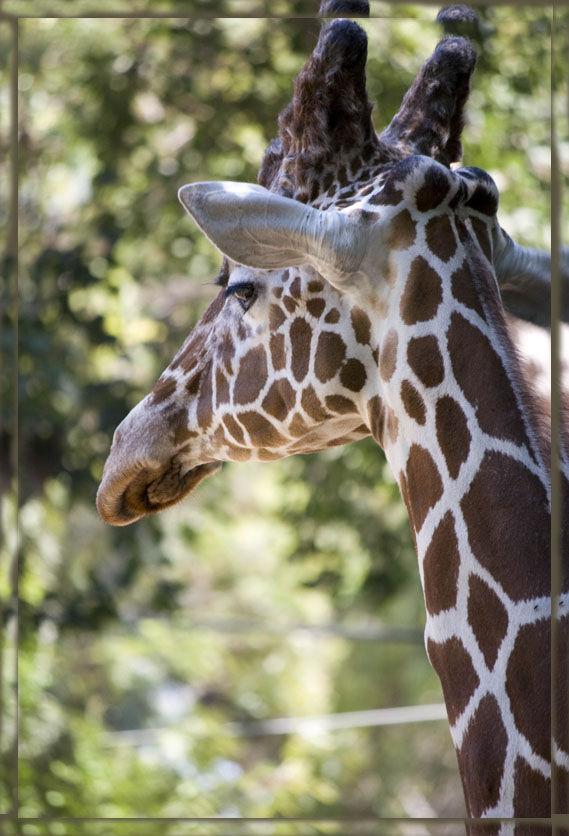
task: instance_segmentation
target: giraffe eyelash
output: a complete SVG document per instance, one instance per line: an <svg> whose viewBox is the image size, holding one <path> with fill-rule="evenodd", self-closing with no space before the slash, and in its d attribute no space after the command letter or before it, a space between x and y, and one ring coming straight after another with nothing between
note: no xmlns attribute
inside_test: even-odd
<svg viewBox="0 0 569 836"><path fill-rule="evenodd" d="M254 284L250 282L245 282L228 286L225 291L225 297L226 299L232 296L236 297L244 311L249 309L257 297L257 290Z"/></svg>

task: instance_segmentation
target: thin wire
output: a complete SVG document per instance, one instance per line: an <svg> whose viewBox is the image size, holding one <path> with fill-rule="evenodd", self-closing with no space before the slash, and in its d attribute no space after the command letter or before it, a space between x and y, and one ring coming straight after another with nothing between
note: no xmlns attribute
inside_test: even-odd
<svg viewBox="0 0 569 836"><path fill-rule="evenodd" d="M376 623L370 626L354 627L331 623L322 624L292 623L277 626L252 620L230 619L208 619L176 620L175 626L190 630L208 630L213 632L235 634L260 633L264 635L283 636L296 632L302 632L316 638L324 638L331 636L351 641L372 641L390 643L403 643L424 645L423 631L418 628L393 627ZM123 622L123 626L128 625L129 629L136 632L138 628L138 619L131 622ZM153 618L153 615L142 615L139 619ZM155 619L161 621L160 616Z"/></svg>
<svg viewBox="0 0 569 836"><path fill-rule="evenodd" d="M275 735L296 734L302 736L310 736L324 732L346 729L378 727L423 722L447 720L445 703L435 703L378 709L299 717L275 718L261 721L224 724L222 728L225 733L234 737L253 737ZM162 736L176 730L171 727L127 730L105 733L105 747L159 745ZM185 724L183 731L176 734L187 733L188 728Z"/></svg>

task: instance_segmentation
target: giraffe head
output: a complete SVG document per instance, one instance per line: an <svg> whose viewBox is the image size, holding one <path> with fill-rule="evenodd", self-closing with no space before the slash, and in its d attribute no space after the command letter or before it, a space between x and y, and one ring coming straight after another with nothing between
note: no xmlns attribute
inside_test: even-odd
<svg viewBox="0 0 569 836"><path fill-rule="evenodd" d="M464 107L475 62L474 49L463 38L445 38L425 64L385 133L376 136L365 86L366 35L352 20L334 20L322 29L316 48L296 81L292 101L279 118L279 138L268 147L256 184L198 183L182 187L179 200L205 234L224 255L217 296L152 390L117 427L97 498L100 514L109 524L122 525L178 502L225 461L273 460L299 452L311 452L372 435L384 446L396 440L398 420L385 396L397 350L397 323L427 323L444 294L445 267L459 245L475 248L475 257L491 259L497 202L495 187L487 175L471 168L453 174L448 166L460 158Z"/></svg>

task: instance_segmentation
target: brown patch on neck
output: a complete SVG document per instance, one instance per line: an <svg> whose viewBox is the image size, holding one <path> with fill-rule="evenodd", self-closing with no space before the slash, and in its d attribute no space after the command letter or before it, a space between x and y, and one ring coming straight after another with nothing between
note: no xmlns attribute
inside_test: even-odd
<svg viewBox="0 0 569 836"><path fill-rule="evenodd" d="M455 312L451 316L450 324L447 333L447 341L453 372L457 383L470 403L476 410L477 419L481 430L493 437L510 440L519 445L525 445L530 452L532 447L527 435L521 411L521 406L516 398L512 384L500 357L496 352L488 338L460 314Z"/></svg>
<svg viewBox="0 0 569 836"><path fill-rule="evenodd" d="M456 602L460 558L452 513L448 510L435 530L423 560L424 591L427 610L432 615L453 607Z"/></svg>
<svg viewBox="0 0 569 836"><path fill-rule="evenodd" d="M434 271L422 256L417 256L412 263L410 269L406 284L401 297L400 308L401 316L404 322L409 325L430 320L435 316L442 300L442 284L440 275Z"/></svg>
<svg viewBox="0 0 569 836"><path fill-rule="evenodd" d="M433 387L438 385L443 381L444 375L444 366L437 339L434 335L428 335L423 337L411 338L407 346L407 361L421 382L428 387Z"/></svg>
<svg viewBox="0 0 569 836"><path fill-rule="evenodd" d="M492 670L498 654L501 643L506 633L508 625L508 616L507 611L494 591L480 578L472 573L469 580L468 613L468 620L484 657L488 669Z"/></svg>
<svg viewBox="0 0 569 836"><path fill-rule="evenodd" d="M506 688L517 728L528 740L534 752L546 760L551 757L551 692L550 688L551 664L550 658L551 640L551 629L549 619L543 619L534 624L528 624L521 627L516 638L508 663L506 675Z"/></svg>
<svg viewBox="0 0 569 836"><path fill-rule="evenodd" d="M518 817L549 817L551 810L551 781L533 769L523 758L519 757L516 761L514 767L514 815ZM524 836L532 836L537 831L531 826L527 826ZM543 831L551 833L551 829ZM516 829L517 836L519 825ZM521 836L523 831L519 831Z"/></svg>
<svg viewBox="0 0 569 836"><path fill-rule="evenodd" d="M484 319L484 313L478 295L475 290L473 275L466 258L462 265L451 275L451 290L455 299L466 306L475 311Z"/></svg>
<svg viewBox="0 0 569 836"><path fill-rule="evenodd" d="M468 539L474 555L499 583L512 600L517 601L550 595L550 519L545 489L541 481L520 462L502 453L490 451L485 454L478 471L460 502L468 533Z"/></svg>
<svg viewBox="0 0 569 836"><path fill-rule="evenodd" d="M436 430L438 442L446 461L449 473L452 479L457 479L462 464L467 460L470 449L471 435L468 429L466 416L457 401L449 396L443 396L436 401Z"/></svg>
<svg viewBox="0 0 569 836"><path fill-rule="evenodd" d="M407 499L404 495L413 528L416 533L420 531L429 510L436 504L443 494L443 486L439 472L429 452L424 448L414 443L410 448L405 472L406 480Z"/></svg>
<svg viewBox="0 0 569 836"><path fill-rule="evenodd" d="M449 722L451 727L464 710L479 684L479 678L473 666L469 655L462 643L456 636L443 643L437 643L428 638L427 650L430 661L441 681Z"/></svg>
<svg viewBox="0 0 569 836"><path fill-rule="evenodd" d="M456 253L457 244L456 239L449 217L445 215L431 218L427 223L425 230L427 244L432 253L445 263Z"/></svg>
<svg viewBox="0 0 569 836"><path fill-rule="evenodd" d="M487 694L481 701L468 727L458 755L459 768L465 794L469 816L480 817L485 810L494 807L499 800L508 740L497 701L493 695Z"/></svg>
<svg viewBox="0 0 569 836"><path fill-rule="evenodd" d="M496 379L490 384L489 374L485 374L487 381L487 393L502 393L504 385L510 404L515 403L514 410L518 417L516 422L524 436L530 453L537 459L541 458L547 469L550 467L550 426L541 420L537 410L537 403L526 379L509 332L495 277L481 258L476 246L469 237L464 243L466 254L471 270L471 280L476 295L482 306L484 318L492 328L507 359L509 368L507 375L503 366L503 376L507 378L507 383ZM533 437L528 437L522 415L522 410L525 415ZM493 361L487 371L490 372L497 367ZM501 412L510 411L510 406ZM510 413L510 421L515 422ZM521 432L512 428L511 432ZM480 368L487 369L483 364ZM472 356L469 362L473 363Z"/></svg>

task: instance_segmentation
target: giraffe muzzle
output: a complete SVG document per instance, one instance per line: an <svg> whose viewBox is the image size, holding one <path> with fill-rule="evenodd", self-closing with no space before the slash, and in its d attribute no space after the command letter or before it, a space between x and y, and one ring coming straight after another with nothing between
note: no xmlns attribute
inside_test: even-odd
<svg viewBox="0 0 569 836"><path fill-rule="evenodd" d="M175 445L164 411L153 408L152 399L147 397L133 408L116 429L97 494L97 508L102 519L110 525L121 526L127 525L147 515L159 512L177 503L194 490L203 480L221 467L221 462L212 460L195 450L181 449Z"/></svg>
<svg viewBox="0 0 569 836"><path fill-rule="evenodd" d="M216 461L198 465L185 471L180 462L173 460L166 469L158 470L145 467L133 469L129 472L105 473L97 494L97 508L102 519L110 525L119 526L127 525L147 515L159 512L179 502L195 489L206 477L221 469L222 463Z"/></svg>

